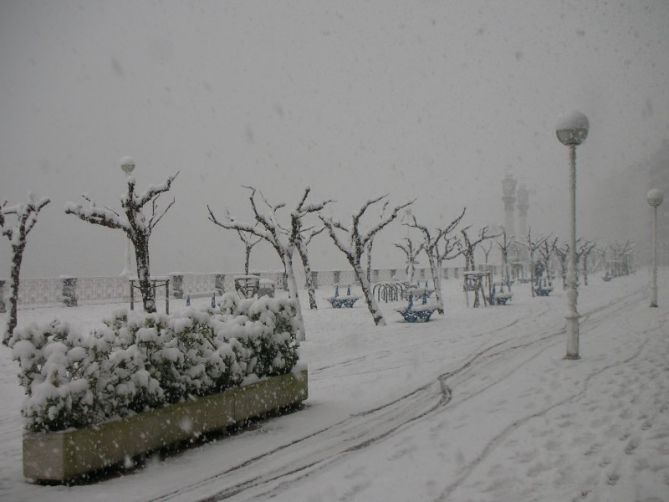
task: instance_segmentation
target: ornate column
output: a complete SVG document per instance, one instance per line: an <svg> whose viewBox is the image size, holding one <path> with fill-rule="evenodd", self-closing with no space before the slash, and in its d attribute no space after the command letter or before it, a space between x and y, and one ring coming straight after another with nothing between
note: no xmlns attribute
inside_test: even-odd
<svg viewBox="0 0 669 502"><path fill-rule="evenodd" d="M225 289L225 274L219 273L220 274L215 274L215 289L217 293L217 294L221 295L224 293Z"/></svg>
<svg viewBox="0 0 669 502"><path fill-rule="evenodd" d="M517 208L519 213L518 226L518 239L522 241L527 237L528 230L527 217L529 206L529 192L523 183L518 189L517 194Z"/></svg>
<svg viewBox="0 0 669 502"><path fill-rule="evenodd" d="M68 307L73 307L78 305L78 300L76 292L77 278L73 277L65 276L61 276L62 288L62 297L64 305Z"/></svg>
<svg viewBox="0 0 669 502"><path fill-rule="evenodd" d="M183 274L177 273L173 273L170 277L172 285L173 297L176 299L183 299Z"/></svg>

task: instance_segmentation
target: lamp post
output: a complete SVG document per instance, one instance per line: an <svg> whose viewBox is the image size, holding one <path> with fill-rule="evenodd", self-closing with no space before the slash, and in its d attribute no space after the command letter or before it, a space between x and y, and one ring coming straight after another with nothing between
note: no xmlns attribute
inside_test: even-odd
<svg viewBox="0 0 669 502"><path fill-rule="evenodd" d="M657 298L657 210L663 201L663 193L658 189L652 189L648 191L646 196L648 204L653 208L652 242L653 251L651 285L651 296L650 307L658 307Z"/></svg>
<svg viewBox="0 0 669 502"><path fill-rule="evenodd" d="M567 326L567 350L565 358L574 360L579 358L579 315L577 309L577 295L578 297L576 273L576 146L580 145L587 137L589 128L589 121L585 115L576 111L566 115L559 120L556 129L556 134L559 141L569 148L570 166L570 242L567 273L567 312L566 316Z"/></svg>
<svg viewBox="0 0 669 502"><path fill-rule="evenodd" d="M129 238L126 239L125 263L124 268L121 273L121 276L130 277L132 268L131 257L132 251L131 246L131 242ZM135 168L135 161L130 157L123 157L120 162L121 162L121 168L128 178L132 175L131 174Z"/></svg>

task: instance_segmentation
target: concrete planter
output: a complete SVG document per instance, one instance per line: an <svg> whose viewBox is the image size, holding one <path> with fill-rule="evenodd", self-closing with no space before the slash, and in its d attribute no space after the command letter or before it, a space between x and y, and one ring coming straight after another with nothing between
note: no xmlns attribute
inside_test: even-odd
<svg viewBox="0 0 669 502"><path fill-rule="evenodd" d="M191 401L170 405L133 416L82 429L43 433L23 433L23 469L25 477L38 482L66 482L82 475L122 463L133 457L199 436L204 433L220 430L234 424L297 404L308 398L308 386L307 370L269 378L246 386L228 389L222 393L207 396Z"/></svg>

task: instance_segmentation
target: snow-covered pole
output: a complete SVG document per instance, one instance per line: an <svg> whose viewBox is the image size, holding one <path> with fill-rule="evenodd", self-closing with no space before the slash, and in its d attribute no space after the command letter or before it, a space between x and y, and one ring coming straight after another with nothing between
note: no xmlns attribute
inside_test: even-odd
<svg viewBox="0 0 669 502"><path fill-rule="evenodd" d="M579 112L572 112L561 119L558 123L556 129L556 134L559 141L569 148L570 166L569 176L570 194L570 246L568 258L567 281L567 312L566 316L567 326L567 350L565 358L572 360L579 359L579 316L577 308L577 299L578 295L576 273L576 146L580 145L587 137L589 129L589 122L586 116Z"/></svg>
<svg viewBox="0 0 669 502"><path fill-rule="evenodd" d="M651 294L650 307L657 308L658 306L657 293L657 213L658 207L663 203L663 193L658 189L650 189L647 194L647 202L653 209L652 236L652 264L651 287Z"/></svg>

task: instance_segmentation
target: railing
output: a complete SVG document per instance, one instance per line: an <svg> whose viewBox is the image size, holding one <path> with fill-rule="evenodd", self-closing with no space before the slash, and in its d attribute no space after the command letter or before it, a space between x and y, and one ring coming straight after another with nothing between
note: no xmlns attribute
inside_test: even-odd
<svg viewBox="0 0 669 502"><path fill-rule="evenodd" d="M49 306L125 302L129 302L130 288L128 279L122 276L114 277L66 277L22 280L19 291L19 306ZM234 290L234 278L239 273L186 274L174 273L168 275L170 279L170 296L177 299L191 297L210 295L214 292L218 294ZM312 272L317 287L326 287L338 285L354 285L358 283L352 270L324 270ZM404 278L404 269L373 269L372 274L372 283L392 280L393 277ZM278 289L286 289L283 273L279 271L266 271L259 274L260 278L273 280ZM9 291L9 282L0 278L0 312L5 312ZM443 280L462 278L462 267L449 267L442 270ZM429 268L416 269L415 280L421 281L432 280ZM158 298L164 298L163 287L157 291ZM304 278L299 276L298 281L304 285ZM497 267L489 266L494 272Z"/></svg>

